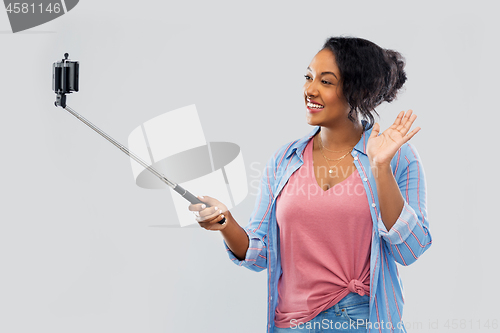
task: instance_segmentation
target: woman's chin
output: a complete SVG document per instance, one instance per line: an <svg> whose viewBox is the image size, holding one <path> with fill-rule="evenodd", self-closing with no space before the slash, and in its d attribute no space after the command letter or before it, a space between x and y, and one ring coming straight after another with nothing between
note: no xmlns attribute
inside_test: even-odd
<svg viewBox="0 0 500 333"><path fill-rule="evenodd" d="M314 126L315 126L319 125L319 121L316 119L315 118L315 117L308 113L306 116L306 121L309 125Z"/></svg>

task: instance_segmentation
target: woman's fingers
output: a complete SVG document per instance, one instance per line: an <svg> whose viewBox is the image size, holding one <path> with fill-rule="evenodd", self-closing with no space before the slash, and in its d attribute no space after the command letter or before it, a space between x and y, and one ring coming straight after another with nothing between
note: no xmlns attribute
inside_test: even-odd
<svg viewBox="0 0 500 333"><path fill-rule="evenodd" d="M406 140L405 142L409 141L414 135L419 132L421 128L419 127L416 128L411 132L405 136L405 140Z"/></svg>
<svg viewBox="0 0 500 333"><path fill-rule="evenodd" d="M399 114L394 124L395 125L397 124L396 128L399 132L403 133L403 135L407 133L410 129L417 116L416 114L413 114L413 110L409 109L404 116L400 121L401 113L402 115L403 111Z"/></svg>
<svg viewBox="0 0 500 333"><path fill-rule="evenodd" d="M202 203L200 204L190 204L188 207L189 210L192 211L200 211L206 208L207 207L206 204Z"/></svg>
<svg viewBox="0 0 500 333"><path fill-rule="evenodd" d="M398 115L394 123L392 124L396 126L396 127L400 125L403 117L404 115L404 111L401 111Z"/></svg>
<svg viewBox="0 0 500 333"><path fill-rule="evenodd" d="M226 224L220 224L218 222L225 218L224 214L229 211L226 206L222 203L216 199L208 196L198 196L198 199L204 203L198 204L193 204L189 205L189 210L193 212L195 216L195 220L200 224L200 226L208 230L220 230L225 228Z"/></svg>
<svg viewBox="0 0 500 333"><path fill-rule="evenodd" d="M196 216L206 216L214 212L214 208L209 206L213 206L217 205L218 201L215 199L208 197L198 196L198 199L203 202L202 203L194 204L190 204L188 207L189 210L195 213ZM213 210L209 211L202 212L206 209L211 209Z"/></svg>
<svg viewBox="0 0 500 333"><path fill-rule="evenodd" d="M206 207L206 204L192 204L190 205L189 205L188 209L193 212L196 217L196 220L199 222L212 219L223 213L223 210L218 207L219 206L210 207Z"/></svg>
<svg viewBox="0 0 500 333"><path fill-rule="evenodd" d="M214 218L218 215L223 213L222 209L216 206L212 207L210 207L203 210L199 212L199 217L196 218L197 221L201 222L206 220L210 220Z"/></svg>
<svg viewBox="0 0 500 333"><path fill-rule="evenodd" d="M220 207L220 202L216 199L209 196L198 196L197 198L201 201L206 204L207 207L211 206L215 206L219 205Z"/></svg>
<svg viewBox="0 0 500 333"><path fill-rule="evenodd" d="M413 123L417 117L416 113L415 115L414 113L408 120L405 124L404 127L406 130L407 132L410 129Z"/></svg>
<svg viewBox="0 0 500 333"><path fill-rule="evenodd" d="M220 230L224 228L225 228L226 225L225 224L221 224L217 223L220 222L226 216L223 214L217 214L215 218L207 221L199 222L198 222L200 226L208 230Z"/></svg>

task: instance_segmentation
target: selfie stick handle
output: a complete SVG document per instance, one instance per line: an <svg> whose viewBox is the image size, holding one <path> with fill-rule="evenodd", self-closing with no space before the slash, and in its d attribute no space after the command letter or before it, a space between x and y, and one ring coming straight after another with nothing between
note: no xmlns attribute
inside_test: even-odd
<svg viewBox="0 0 500 333"><path fill-rule="evenodd" d="M121 150L156 176L175 191L185 198L185 199L194 204L204 203L198 199L198 198L188 191L183 188L179 185L169 180L162 174L142 160L142 159L132 152L129 151L128 148L122 145L104 132L85 118L69 107L66 104L63 108L69 112L74 116L87 125ZM225 222L225 217L217 223L222 224ZM206 206L210 207L207 203Z"/></svg>

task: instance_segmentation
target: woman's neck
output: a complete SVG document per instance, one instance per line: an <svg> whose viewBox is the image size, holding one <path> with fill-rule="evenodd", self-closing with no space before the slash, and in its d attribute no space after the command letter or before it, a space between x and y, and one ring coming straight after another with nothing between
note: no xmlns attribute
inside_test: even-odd
<svg viewBox="0 0 500 333"><path fill-rule="evenodd" d="M318 134L324 147L328 149L335 150L340 150L349 148L355 146L359 141L362 135L364 128L361 122L357 121L352 122L348 119L346 119L347 122L333 126L321 126L321 130Z"/></svg>

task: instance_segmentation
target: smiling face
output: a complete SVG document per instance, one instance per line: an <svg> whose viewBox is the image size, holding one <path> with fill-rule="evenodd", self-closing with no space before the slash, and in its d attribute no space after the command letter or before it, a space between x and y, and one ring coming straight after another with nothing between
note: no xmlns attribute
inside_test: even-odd
<svg viewBox="0 0 500 333"><path fill-rule="evenodd" d="M334 55L329 49L323 49L314 57L309 66L305 75L306 81L303 89L305 102L307 110L307 122L311 125L329 126L333 124L337 121L346 121L350 108L342 92L340 71L337 66Z"/></svg>

